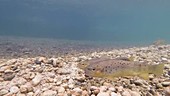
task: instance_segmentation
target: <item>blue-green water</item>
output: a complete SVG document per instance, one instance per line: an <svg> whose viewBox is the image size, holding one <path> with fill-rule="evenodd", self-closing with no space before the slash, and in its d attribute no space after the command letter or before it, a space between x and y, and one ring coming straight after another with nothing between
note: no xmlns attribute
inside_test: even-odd
<svg viewBox="0 0 170 96"><path fill-rule="evenodd" d="M145 43L149 43L154 41L158 39L163 39L170 43L170 1L168 0L0 0L0 35L13 36L39 37L51 38L73 40L97 41L106 42L115 42L119 43L120 42L141 44Z"/></svg>

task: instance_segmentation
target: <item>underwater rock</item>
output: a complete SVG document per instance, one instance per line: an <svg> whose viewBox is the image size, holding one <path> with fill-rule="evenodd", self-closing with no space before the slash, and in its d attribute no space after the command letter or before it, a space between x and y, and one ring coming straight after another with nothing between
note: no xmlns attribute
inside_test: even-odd
<svg viewBox="0 0 170 96"><path fill-rule="evenodd" d="M16 86L14 86L10 88L10 93L17 93L19 90L20 89Z"/></svg>
<svg viewBox="0 0 170 96"><path fill-rule="evenodd" d="M105 92L101 92L96 96L110 96L109 93Z"/></svg>
<svg viewBox="0 0 170 96"><path fill-rule="evenodd" d="M170 84L170 82L165 82L167 81L163 82L162 81L162 85L165 87L169 86Z"/></svg>
<svg viewBox="0 0 170 96"><path fill-rule="evenodd" d="M57 92L56 91L48 90L44 92L43 92L42 96L57 96Z"/></svg>
<svg viewBox="0 0 170 96"><path fill-rule="evenodd" d="M5 81L10 81L15 77L15 73L11 72L7 72L2 75L4 76L2 76Z"/></svg>
<svg viewBox="0 0 170 96"><path fill-rule="evenodd" d="M3 96L8 93L8 90L4 89L1 89L0 92L0 96Z"/></svg>
<svg viewBox="0 0 170 96"><path fill-rule="evenodd" d="M42 78L42 75L39 74L37 75L32 79L32 83L35 87L37 85L41 82Z"/></svg>

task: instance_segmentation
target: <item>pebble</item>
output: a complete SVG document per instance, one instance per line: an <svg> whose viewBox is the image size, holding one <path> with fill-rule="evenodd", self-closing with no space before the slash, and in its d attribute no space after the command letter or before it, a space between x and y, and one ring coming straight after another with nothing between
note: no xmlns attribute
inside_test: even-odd
<svg viewBox="0 0 170 96"><path fill-rule="evenodd" d="M23 93L27 93L28 91L28 90L27 86L21 85L20 88L20 92Z"/></svg>
<svg viewBox="0 0 170 96"><path fill-rule="evenodd" d="M66 75L71 73L67 70L67 69L61 68L56 72L61 75Z"/></svg>
<svg viewBox="0 0 170 96"><path fill-rule="evenodd" d="M64 93L65 92L65 88L63 87L59 87L58 89L58 93Z"/></svg>
<svg viewBox="0 0 170 96"><path fill-rule="evenodd" d="M115 92L111 92L111 96L118 96Z"/></svg>
<svg viewBox="0 0 170 96"><path fill-rule="evenodd" d="M97 95L100 91L100 89L95 89L93 92L93 94Z"/></svg>
<svg viewBox="0 0 170 96"><path fill-rule="evenodd" d="M106 87L108 86L102 86L98 89L100 89L100 92L106 92L108 88Z"/></svg>
<svg viewBox="0 0 170 96"><path fill-rule="evenodd" d="M17 94L17 96L27 96L24 94Z"/></svg>
<svg viewBox="0 0 170 96"><path fill-rule="evenodd" d="M57 96L57 92L56 91L48 90L44 92L43 92L42 96Z"/></svg>
<svg viewBox="0 0 170 96"><path fill-rule="evenodd" d="M125 90L122 94L122 96L130 96L132 95L128 92L130 91Z"/></svg>
<svg viewBox="0 0 170 96"><path fill-rule="evenodd" d="M113 87L110 87L108 90L112 92L116 91L117 90Z"/></svg>
<svg viewBox="0 0 170 96"><path fill-rule="evenodd" d="M139 86L143 85L143 80L142 80L138 79L140 80L136 80L135 79L134 84Z"/></svg>
<svg viewBox="0 0 170 96"><path fill-rule="evenodd" d="M85 90L83 91L82 92L82 96L89 96L87 91Z"/></svg>
<svg viewBox="0 0 170 96"><path fill-rule="evenodd" d="M33 96L35 94L33 92L29 92L28 94L27 92L27 96Z"/></svg>
<svg viewBox="0 0 170 96"><path fill-rule="evenodd" d="M14 73L8 72L10 73L4 73L3 78L5 81L10 81L15 77L15 73Z"/></svg>
<svg viewBox="0 0 170 96"><path fill-rule="evenodd" d="M134 91L130 91L131 96L141 96L139 92Z"/></svg>
<svg viewBox="0 0 170 96"><path fill-rule="evenodd" d="M19 90L20 89L16 86L14 86L10 88L10 93L14 93L14 94L18 92Z"/></svg>
<svg viewBox="0 0 170 96"><path fill-rule="evenodd" d="M32 79L32 83L35 87L37 85L41 82L42 78L42 75L39 74L37 75Z"/></svg>
<svg viewBox="0 0 170 96"><path fill-rule="evenodd" d="M17 86L23 85L28 81L22 77L18 77L13 79L10 81L10 86L19 85Z"/></svg>
<svg viewBox="0 0 170 96"><path fill-rule="evenodd" d="M8 93L8 90L4 89L1 89L0 92L0 96L3 96Z"/></svg>
<svg viewBox="0 0 170 96"><path fill-rule="evenodd" d="M110 96L110 94L106 92L101 92L96 96Z"/></svg>
<svg viewBox="0 0 170 96"><path fill-rule="evenodd" d="M165 88L166 87L170 85L170 82L162 82L162 84Z"/></svg>
<svg viewBox="0 0 170 96"><path fill-rule="evenodd" d="M159 84L156 84L156 88L159 89L159 88L163 88L163 87L161 83L157 83Z"/></svg>

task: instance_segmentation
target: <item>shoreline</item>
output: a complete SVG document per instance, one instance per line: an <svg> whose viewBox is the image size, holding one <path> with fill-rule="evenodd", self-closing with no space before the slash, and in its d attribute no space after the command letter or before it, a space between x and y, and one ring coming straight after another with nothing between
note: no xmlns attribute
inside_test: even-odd
<svg viewBox="0 0 170 96"><path fill-rule="evenodd" d="M87 54L81 54L77 56L71 55L67 55L55 57L42 57L42 56L31 58L32 57L26 58L9 59L6 61L2 61L0 65L0 96L20 95L23 96L33 96L37 95L42 96L111 96L149 96L163 96L161 95L170 96L170 82L169 80L170 76L169 71L170 73L170 45L163 45L157 46L151 45L146 47L134 47L122 49L114 49L107 51L94 52ZM145 80L136 76L134 77L119 77L114 81L103 78L99 78L95 77L89 78L85 77L84 70L78 68L78 64L82 61L89 60L93 58L99 58L103 56L108 56L112 58L123 57L129 57L133 56L133 61L146 61L150 64L165 64L164 73L160 77L156 77L151 74L149 78L151 80Z"/></svg>

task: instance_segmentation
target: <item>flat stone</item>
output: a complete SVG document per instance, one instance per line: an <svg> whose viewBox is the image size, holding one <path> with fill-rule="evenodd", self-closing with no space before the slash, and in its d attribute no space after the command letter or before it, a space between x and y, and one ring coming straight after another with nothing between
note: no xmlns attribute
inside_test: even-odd
<svg viewBox="0 0 170 96"><path fill-rule="evenodd" d="M28 94L27 92L27 96L34 96L34 93L33 92L29 92Z"/></svg>
<svg viewBox="0 0 170 96"><path fill-rule="evenodd" d="M102 86L98 89L100 89L100 92L106 92L108 88L106 86Z"/></svg>
<svg viewBox="0 0 170 96"><path fill-rule="evenodd" d="M101 92L96 96L110 96L109 93L105 92Z"/></svg>
<svg viewBox="0 0 170 96"><path fill-rule="evenodd" d="M44 92L43 92L42 96L57 96L57 92L56 91L48 90Z"/></svg>
<svg viewBox="0 0 170 96"><path fill-rule="evenodd" d="M111 96L118 96L115 92L111 92Z"/></svg>
<svg viewBox="0 0 170 96"><path fill-rule="evenodd" d="M59 93L64 93L65 92L65 88L63 87L59 87L58 92Z"/></svg>
<svg viewBox="0 0 170 96"><path fill-rule="evenodd" d="M139 92L134 91L130 91L131 96L141 96Z"/></svg>
<svg viewBox="0 0 170 96"><path fill-rule="evenodd" d="M122 94L122 96L131 96L131 94L129 93L130 92L125 90Z"/></svg>
<svg viewBox="0 0 170 96"><path fill-rule="evenodd" d="M135 79L134 84L139 86L143 85L143 80L142 80L138 79L140 80L136 80Z"/></svg>
<svg viewBox="0 0 170 96"><path fill-rule="evenodd" d="M8 93L8 90L4 89L1 89L0 92L0 96L3 96Z"/></svg>
<svg viewBox="0 0 170 96"><path fill-rule="evenodd" d="M3 78L5 81L10 81L15 77L15 73L10 73L12 72L8 73L4 73Z"/></svg>
<svg viewBox="0 0 170 96"><path fill-rule="evenodd" d="M18 92L19 90L20 89L16 86L14 86L10 88L10 93L14 93L14 94Z"/></svg>
<svg viewBox="0 0 170 96"><path fill-rule="evenodd" d="M12 79L10 83L12 85L23 85L28 81L22 77L18 77L13 79Z"/></svg>
<svg viewBox="0 0 170 96"><path fill-rule="evenodd" d="M42 75L39 74L35 76L33 80L32 78L32 83L35 87L37 85L41 82L42 78Z"/></svg>
<svg viewBox="0 0 170 96"><path fill-rule="evenodd" d="M24 94L17 94L17 96L27 96Z"/></svg>
<svg viewBox="0 0 170 96"><path fill-rule="evenodd" d="M165 88L166 87L170 85L170 82L162 82L162 84Z"/></svg>

